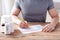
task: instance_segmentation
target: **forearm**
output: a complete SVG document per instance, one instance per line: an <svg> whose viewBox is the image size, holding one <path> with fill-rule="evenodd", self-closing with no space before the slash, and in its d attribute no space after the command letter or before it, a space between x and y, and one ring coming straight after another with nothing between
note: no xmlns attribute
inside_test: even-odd
<svg viewBox="0 0 60 40"><path fill-rule="evenodd" d="M50 25L51 23L54 27L55 26L58 24L59 20L59 18L57 10L54 8L50 10L49 9L49 13L52 18Z"/></svg>
<svg viewBox="0 0 60 40"><path fill-rule="evenodd" d="M12 18L14 23L19 24L20 22L20 21L18 17L19 13L20 13L20 9L16 8L13 8L11 12Z"/></svg>
<svg viewBox="0 0 60 40"><path fill-rule="evenodd" d="M17 16L19 15L20 11L20 9L18 8L13 7L12 11L11 12L12 15Z"/></svg>
<svg viewBox="0 0 60 40"><path fill-rule="evenodd" d="M53 17L50 24L53 24L51 25L55 27L58 23L59 21L59 17L57 16L55 17Z"/></svg>

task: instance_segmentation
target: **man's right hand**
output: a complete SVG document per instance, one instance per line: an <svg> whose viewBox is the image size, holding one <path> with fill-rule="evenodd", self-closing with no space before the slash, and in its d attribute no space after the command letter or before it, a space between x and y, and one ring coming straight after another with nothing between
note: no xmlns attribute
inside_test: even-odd
<svg viewBox="0 0 60 40"><path fill-rule="evenodd" d="M25 20L24 22L22 22L18 25L22 28L28 28L28 24Z"/></svg>

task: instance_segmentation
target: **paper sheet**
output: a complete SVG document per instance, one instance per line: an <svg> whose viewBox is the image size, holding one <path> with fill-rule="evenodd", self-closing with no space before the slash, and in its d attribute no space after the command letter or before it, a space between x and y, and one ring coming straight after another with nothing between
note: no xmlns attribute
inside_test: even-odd
<svg viewBox="0 0 60 40"><path fill-rule="evenodd" d="M42 31L42 26L40 25L32 25L34 26L29 26L29 28L24 28L26 29L22 28L18 27L18 28L22 33L23 34L27 34L31 33L38 32Z"/></svg>

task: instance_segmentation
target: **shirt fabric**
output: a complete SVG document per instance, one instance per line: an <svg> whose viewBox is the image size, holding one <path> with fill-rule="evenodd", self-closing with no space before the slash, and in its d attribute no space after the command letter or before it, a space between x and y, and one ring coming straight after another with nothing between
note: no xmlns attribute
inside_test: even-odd
<svg viewBox="0 0 60 40"><path fill-rule="evenodd" d="M46 15L47 11L53 8L54 8L53 0L15 0L14 7L15 5L15 7L20 9L22 13L22 15L24 19L25 20L29 22L45 22L46 18Z"/></svg>

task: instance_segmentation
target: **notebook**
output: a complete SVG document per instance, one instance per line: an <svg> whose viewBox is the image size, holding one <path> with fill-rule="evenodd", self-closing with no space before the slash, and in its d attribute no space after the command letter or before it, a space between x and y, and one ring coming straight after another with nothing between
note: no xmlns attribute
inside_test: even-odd
<svg viewBox="0 0 60 40"><path fill-rule="evenodd" d="M22 28L18 27L18 30L20 30L22 34L27 34L37 32L41 32L42 31L42 27L44 26L38 25L31 25L33 26L29 26L29 28Z"/></svg>

